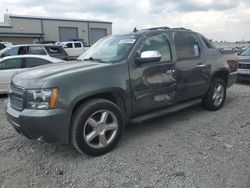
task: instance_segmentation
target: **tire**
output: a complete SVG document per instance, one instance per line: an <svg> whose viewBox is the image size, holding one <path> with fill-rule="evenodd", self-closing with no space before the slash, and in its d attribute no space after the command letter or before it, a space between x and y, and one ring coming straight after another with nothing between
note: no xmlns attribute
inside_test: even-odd
<svg viewBox="0 0 250 188"><path fill-rule="evenodd" d="M209 110L214 111L216 111L222 108L224 104L226 97L226 86L225 81L220 78L213 78L212 82L208 91L206 95L203 99L203 106Z"/></svg>
<svg viewBox="0 0 250 188"><path fill-rule="evenodd" d="M71 142L74 147L80 152L93 156L97 156L102 155L112 150L117 144L121 137L124 127L124 119L121 111L117 105L110 101L102 99L94 99L84 103L78 107L73 115L72 123L71 128Z"/></svg>

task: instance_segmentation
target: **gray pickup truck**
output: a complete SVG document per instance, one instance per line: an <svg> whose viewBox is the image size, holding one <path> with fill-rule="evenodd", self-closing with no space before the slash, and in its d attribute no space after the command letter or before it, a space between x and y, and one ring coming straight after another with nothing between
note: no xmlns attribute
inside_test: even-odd
<svg viewBox="0 0 250 188"><path fill-rule="evenodd" d="M6 112L8 120L18 132L31 139L55 143L71 143L80 152L95 156L109 152L118 143L126 124L136 124L186 108L201 102L208 110L217 110L222 107L226 97L226 89L233 85L237 77L238 59L237 54L224 54L215 48L212 43L200 34L184 28L176 28L160 27L146 29L122 35L109 36L100 40L87 51L74 63L65 63L40 67L16 75L12 78L9 99L6 105Z"/></svg>

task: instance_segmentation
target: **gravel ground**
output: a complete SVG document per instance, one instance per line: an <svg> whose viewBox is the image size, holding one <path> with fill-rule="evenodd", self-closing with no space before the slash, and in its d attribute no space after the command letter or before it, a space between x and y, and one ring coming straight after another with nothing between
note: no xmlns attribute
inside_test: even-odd
<svg viewBox="0 0 250 188"><path fill-rule="evenodd" d="M250 84L237 84L228 90L228 96L224 108L216 112L205 111L200 105L176 113L172 115L137 126L128 126L118 146L111 152L103 156L94 158L79 154L69 145L52 145L30 140L16 133L6 120L3 108L6 97L0 97L0 187L120 187L136 187L140 188L159 187L169 187L222 188L227 187L250 188Z"/></svg>

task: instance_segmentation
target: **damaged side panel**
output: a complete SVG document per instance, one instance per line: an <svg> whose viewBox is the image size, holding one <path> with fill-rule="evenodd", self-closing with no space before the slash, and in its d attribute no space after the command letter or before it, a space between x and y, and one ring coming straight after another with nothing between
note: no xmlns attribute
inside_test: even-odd
<svg viewBox="0 0 250 188"><path fill-rule="evenodd" d="M142 73L138 77L131 80L131 84L134 91L134 110L140 112L144 112L149 110L158 108L165 107L174 103L176 94L176 88L175 69L175 65L171 63L167 64L168 63L161 63L157 65L151 65L138 68L136 71Z"/></svg>

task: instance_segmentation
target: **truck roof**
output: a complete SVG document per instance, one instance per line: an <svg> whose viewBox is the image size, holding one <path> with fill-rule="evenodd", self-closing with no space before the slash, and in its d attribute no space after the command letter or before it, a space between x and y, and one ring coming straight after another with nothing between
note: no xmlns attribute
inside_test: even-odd
<svg viewBox="0 0 250 188"><path fill-rule="evenodd" d="M135 28L134 28L133 32L132 32L128 34L141 35L145 33L149 33L151 32L163 30L164 31L168 30L169 31L181 31L192 32L197 33L195 32L190 29L189 29L182 27L171 28L166 26L161 26L163 27L155 27L149 28L138 30Z"/></svg>

